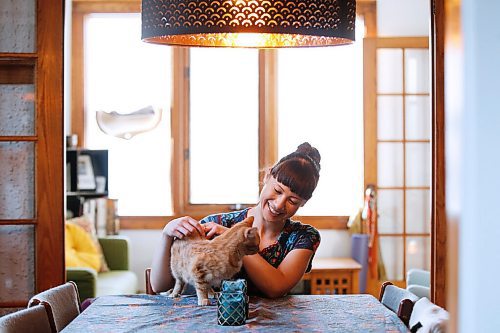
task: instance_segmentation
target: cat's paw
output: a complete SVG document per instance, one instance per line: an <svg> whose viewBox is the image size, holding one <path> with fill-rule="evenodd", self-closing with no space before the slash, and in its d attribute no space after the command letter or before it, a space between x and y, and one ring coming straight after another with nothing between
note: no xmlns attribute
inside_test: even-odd
<svg viewBox="0 0 500 333"><path fill-rule="evenodd" d="M206 306L210 305L210 303L209 299L198 299L198 305L201 306Z"/></svg>
<svg viewBox="0 0 500 333"><path fill-rule="evenodd" d="M174 294L173 289L169 289L171 290L168 290L165 294L166 297L175 298L181 296L177 293L175 293Z"/></svg>

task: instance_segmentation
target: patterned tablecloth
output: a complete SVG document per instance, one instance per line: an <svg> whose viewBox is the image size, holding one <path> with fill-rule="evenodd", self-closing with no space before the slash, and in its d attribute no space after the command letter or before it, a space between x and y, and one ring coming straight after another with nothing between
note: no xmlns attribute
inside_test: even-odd
<svg viewBox="0 0 500 333"><path fill-rule="evenodd" d="M199 332L247 331L254 332L409 332L405 326L394 313L387 309L371 295L346 295L324 296L315 295L289 296L273 300L255 297L250 297L250 307L249 318L244 326L218 326L217 321L217 310L215 305L202 307L197 305L197 297L187 297L172 299L162 296L140 295L127 295L125 296L104 296L99 298L63 330L64 333L79 332L174 332L178 331Z"/></svg>

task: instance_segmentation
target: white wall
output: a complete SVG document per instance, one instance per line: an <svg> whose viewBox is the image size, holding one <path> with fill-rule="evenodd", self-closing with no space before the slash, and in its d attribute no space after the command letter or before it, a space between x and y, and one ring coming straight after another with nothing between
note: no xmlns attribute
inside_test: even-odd
<svg viewBox="0 0 500 333"><path fill-rule="evenodd" d="M500 27L497 23L497 17L500 12L500 1L474 0L462 0L462 22L464 51L463 67L458 69L464 73L463 99L464 105L462 122L460 128L461 136L451 137L450 140L460 140L461 169L459 177L461 210L459 216L459 266L458 285L459 311L458 323L460 332L499 332L500 324L499 286L500 274L500 220L498 211L500 182L500 107L499 98L500 76Z"/></svg>
<svg viewBox="0 0 500 333"><path fill-rule="evenodd" d="M377 0L377 24L378 36L385 37L395 36L399 37L404 36L428 36L430 29L430 0Z"/></svg>
<svg viewBox="0 0 500 333"><path fill-rule="evenodd" d="M146 268L151 266L152 257L154 252L159 245L161 230L122 230L120 234L129 237L130 241L129 256L130 254L130 269L135 272L138 278L139 291L140 289L143 293L145 289L145 281L144 272ZM342 230L320 230L322 241L317 251L316 257L350 257L351 242L349 232Z"/></svg>

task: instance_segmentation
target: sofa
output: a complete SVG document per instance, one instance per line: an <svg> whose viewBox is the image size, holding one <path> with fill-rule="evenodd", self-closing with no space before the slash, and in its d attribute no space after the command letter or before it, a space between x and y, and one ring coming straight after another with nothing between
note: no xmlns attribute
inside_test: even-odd
<svg viewBox="0 0 500 333"><path fill-rule="evenodd" d="M106 295L135 294L137 291L137 277L135 273L129 270L129 254L128 252L129 242L127 238L122 236L109 236L98 239L102 249L104 257L109 268L108 272L96 272L93 268L73 267L66 267L66 280L75 282L78 288L80 299L82 302L86 299Z"/></svg>

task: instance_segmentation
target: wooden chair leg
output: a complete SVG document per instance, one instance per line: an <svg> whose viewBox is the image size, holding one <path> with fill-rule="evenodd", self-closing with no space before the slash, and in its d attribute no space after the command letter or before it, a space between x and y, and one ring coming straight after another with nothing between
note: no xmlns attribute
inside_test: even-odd
<svg viewBox="0 0 500 333"><path fill-rule="evenodd" d="M154 295L158 294L153 290L150 280L151 268L147 268L145 271L146 290L146 293L149 295Z"/></svg>

